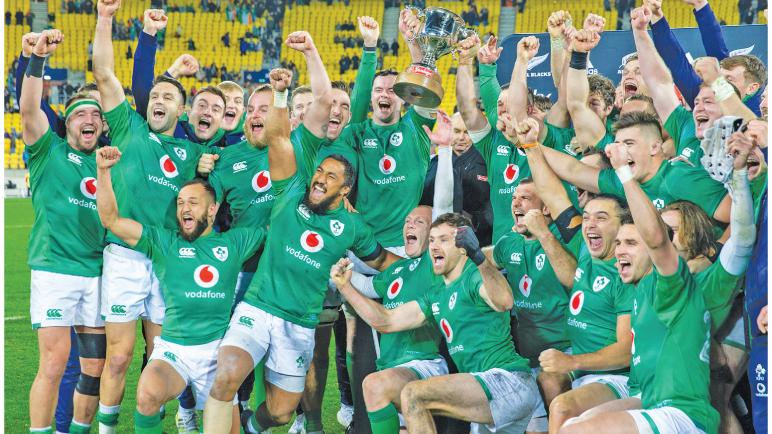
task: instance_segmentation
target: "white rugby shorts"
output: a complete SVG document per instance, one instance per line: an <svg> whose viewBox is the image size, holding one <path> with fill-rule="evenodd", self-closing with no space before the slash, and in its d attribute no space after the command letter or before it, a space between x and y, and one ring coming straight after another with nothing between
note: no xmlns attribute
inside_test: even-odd
<svg viewBox="0 0 772 434"><path fill-rule="evenodd" d="M104 322L100 315L100 286L101 278L70 275L38 270L31 270L30 315L33 329L61 326L71 326L104 327Z"/></svg>
<svg viewBox="0 0 772 434"><path fill-rule="evenodd" d="M158 279L153 271L152 262L143 253L115 244L108 244L105 248L103 254L104 260L102 282L102 315L106 322L122 323L136 320L140 318L147 319L156 324L162 324L165 312L165 306Z"/></svg>

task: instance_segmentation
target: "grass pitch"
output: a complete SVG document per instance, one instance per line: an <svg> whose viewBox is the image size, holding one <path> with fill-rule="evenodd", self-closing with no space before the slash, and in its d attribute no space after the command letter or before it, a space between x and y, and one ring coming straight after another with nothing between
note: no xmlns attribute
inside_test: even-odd
<svg viewBox="0 0 772 434"><path fill-rule="evenodd" d="M29 293L30 273L27 264L27 243L33 220L31 199L5 199L5 353L5 433L26 433L29 429L29 390L37 370L38 358L37 337L31 326L29 311ZM141 330L137 329L139 338L135 350L134 358L128 374L125 396L122 405L118 433L133 433L133 415L137 383L139 376L144 345L141 339ZM336 422L336 414L339 407L339 399L335 366L334 343L330 343L330 366L323 407L324 426L326 434L343 433L343 428ZM165 433L177 433L174 422L177 405L176 400L166 404ZM273 433L286 433L289 426L273 429ZM90 432L96 433L97 429L94 424Z"/></svg>

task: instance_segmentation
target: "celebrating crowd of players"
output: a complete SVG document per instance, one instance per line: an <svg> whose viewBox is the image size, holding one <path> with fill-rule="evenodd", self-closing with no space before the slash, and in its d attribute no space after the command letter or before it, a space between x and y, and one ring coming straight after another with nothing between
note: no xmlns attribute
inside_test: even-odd
<svg viewBox="0 0 772 434"><path fill-rule="evenodd" d="M588 57L603 35L604 19L591 13L577 29L566 11L555 11L548 20L552 76L559 93L553 105L538 103L527 85L527 66L540 47L535 36L520 39L510 84L503 90L496 79L497 41L473 36L458 44L457 114L403 104L393 91L397 72L375 69L379 24L369 16L357 19L365 47L352 96L344 83L331 81L309 33L292 32L284 44L304 54L311 84L290 91L291 72L277 68L249 95L234 81L202 88L191 99L175 77L196 72L196 59L184 54L166 73L154 78L155 34L168 24L163 10L146 10L132 84L136 107L129 105L114 72L112 25L121 0L99 0L93 48L93 83L69 99L61 119L42 101L44 63L67 38L57 29L22 37L20 106L29 162L35 220L30 238L31 318L39 339L40 365L30 392L30 432L49 432L71 344L70 326L76 327L81 372L72 400L71 433L88 433L95 418L101 433L115 433L140 319L148 356L136 390L135 432L160 434L163 405L178 397L187 428L202 408L205 433L258 433L289 423L302 401L305 433L322 433L321 399L326 367L314 366L316 344L329 342L330 298L343 297L346 316L357 315L379 332L377 369L361 385L372 433L437 433L437 419L471 422L456 432L645 433L742 433L730 401L749 360L756 432L766 432L766 67L753 55L730 56L707 1L691 0L709 54L691 65L670 31L659 0L647 0L630 14L637 55L627 59L620 84L588 72ZM468 216L454 211L454 159L466 152L479 152L486 164L493 220L492 246L482 246ZM418 30L418 18L403 10L398 28L408 42ZM437 158L432 197L421 197L431 158ZM236 404L249 399L252 371L259 404L253 412ZM421 47L409 41L410 55L420 61ZM476 70L483 110L477 105ZM746 307L736 296L745 289Z"/></svg>

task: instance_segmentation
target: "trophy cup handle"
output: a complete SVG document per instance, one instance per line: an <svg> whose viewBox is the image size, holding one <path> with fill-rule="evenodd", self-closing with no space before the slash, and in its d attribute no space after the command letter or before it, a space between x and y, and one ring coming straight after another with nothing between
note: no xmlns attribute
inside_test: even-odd
<svg viewBox="0 0 772 434"><path fill-rule="evenodd" d="M425 20L426 16L423 10L420 9L413 6L406 6L405 9L409 11L415 15L419 20L422 24ZM406 38L408 43L412 43L417 37L419 32L417 30L411 37L407 38Z"/></svg>
<svg viewBox="0 0 772 434"><path fill-rule="evenodd" d="M461 41L478 33L473 29L464 27L465 28L461 28L457 34L457 39L453 43L453 47L451 53L453 60L458 60L458 47Z"/></svg>

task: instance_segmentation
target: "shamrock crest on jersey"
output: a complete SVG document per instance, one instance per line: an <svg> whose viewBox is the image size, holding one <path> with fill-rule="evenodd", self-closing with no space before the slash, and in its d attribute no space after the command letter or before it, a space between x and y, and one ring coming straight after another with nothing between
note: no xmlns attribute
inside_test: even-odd
<svg viewBox="0 0 772 434"><path fill-rule="evenodd" d="M177 168L173 160L167 155L165 155L160 158L160 167L164 175L168 178L172 178L177 177L179 173Z"/></svg>
<svg viewBox="0 0 772 434"><path fill-rule="evenodd" d="M448 306L450 310L453 310L455 307L457 299L457 292L453 292L449 299Z"/></svg>
<svg viewBox="0 0 772 434"><path fill-rule="evenodd" d="M255 174L252 180L252 186L256 193L263 193L271 188L271 181L269 171L263 170Z"/></svg>
<svg viewBox="0 0 772 434"><path fill-rule="evenodd" d="M221 261L226 261L228 257L228 248L224 246L218 246L214 248L213 247L212 251L216 258Z"/></svg>
<svg viewBox="0 0 772 434"><path fill-rule="evenodd" d="M311 253L315 253L320 251L324 247L324 243L323 239L320 234L314 231L306 230L301 236L300 242L303 249Z"/></svg>
<svg viewBox="0 0 772 434"><path fill-rule="evenodd" d="M330 221L330 229L334 236L340 236L343 232L345 225L341 222L335 219Z"/></svg>
<svg viewBox="0 0 772 434"><path fill-rule="evenodd" d="M575 316L580 313L584 302L584 295L583 291L576 291L571 297L569 304L569 309L571 314Z"/></svg>
<svg viewBox="0 0 772 434"><path fill-rule="evenodd" d="M390 136L389 141L392 146L400 146L402 143L403 139L403 135L401 131L397 131Z"/></svg>
<svg viewBox="0 0 772 434"><path fill-rule="evenodd" d="M187 151L183 148L178 147L174 147L173 149L176 154L181 160L185 161L187 157Z"/></svg>
<svg viewBox="0 0 772 434"><path fill-rule="evenodd" d="M202 264L195 269L194 274L194 280L197 285L203 288L210 288L214 286L218 283L219 279L219 274L218 270L214 267L210 265L206 264Z"/></svg>
<svg viewBox="0 0 772 434"><path fill-rule="evenodd" d="M401 276L392 282L389 286L387 292L387 296L389 299L393 299L398 296L403 286L403 280Z"/></svg>
<svg viewBox="0 0 772 434"><path fill-rule="evenodd" d="M600 291L606 287L610 281L610 279L604 276L597 276L593 284L593 291L598 292Z"/></svg>
<svg viewBox="0 0 772 434"><path fill-rule="evenodd" d="M96 179L92 177L86 177L81 180L80 186L80 190L83 195L88 198L94 200L96 199L96 195L97 183Z"/></svg>
<svg viewBox="0 0 772 434"><path fill-rule="evenodd" d="M542 254L538 254L535 258L535 263L537 270L541 271L543 269L545 262L546 257L544 253L540 253Z"/></svg>

